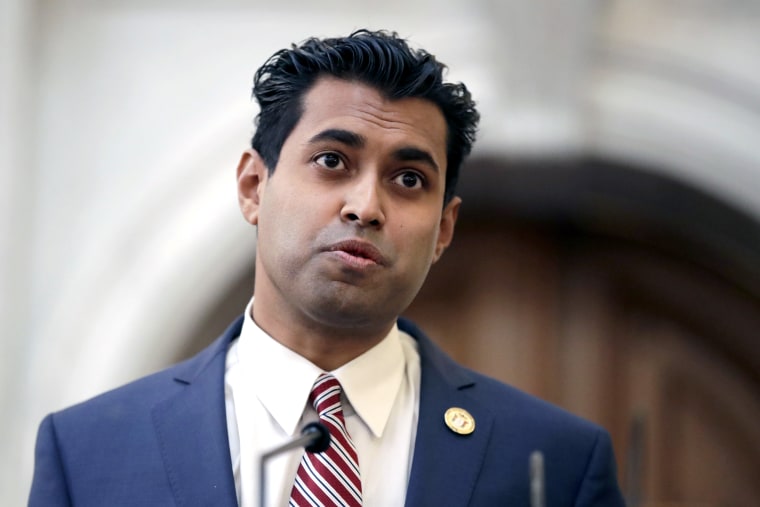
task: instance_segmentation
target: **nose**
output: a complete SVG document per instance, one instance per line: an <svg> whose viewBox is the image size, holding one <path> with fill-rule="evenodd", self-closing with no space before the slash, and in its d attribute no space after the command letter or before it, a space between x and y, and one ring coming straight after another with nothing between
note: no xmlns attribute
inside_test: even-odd
<svg viewBox="0 0 760 507"><path fill-rule="evenodd" d="M363 227L373 227L380 228L385 222L385 213L381 195L380 182L374 177L369 175L353 182L347 189L341 211L341 217L344 221L351 222Z"/></svg>

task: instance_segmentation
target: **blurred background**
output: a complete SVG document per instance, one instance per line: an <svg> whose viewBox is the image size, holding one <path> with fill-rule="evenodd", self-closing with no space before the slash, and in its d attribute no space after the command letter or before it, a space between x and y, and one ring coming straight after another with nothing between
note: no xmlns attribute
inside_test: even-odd
<svg viewBox="0 0 760 507"><path fill-rule="evenodd" d="M461 179L463 210L455 241L408 312L456 359L604 425L613 434L622 485L631 506L756 506L760 494L760 115L760 0L464 0L272 2L233 0L0 0L0 435L0 504L24 505L30 484L36 428L44 415L182 359L210 342L243 308L252 291L254 235L237 210L234 172L240 153L247 146L256 109L249 99L253 71L274 51L307 37L343 35L360 27L393 29L450 65L449 79L468 83L482 111L481 137Z"/></svg>

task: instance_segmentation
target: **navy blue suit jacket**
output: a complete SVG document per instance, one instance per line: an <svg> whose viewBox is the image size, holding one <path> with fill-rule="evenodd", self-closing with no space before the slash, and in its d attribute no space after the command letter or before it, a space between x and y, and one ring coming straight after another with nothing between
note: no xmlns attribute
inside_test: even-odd
<svg viewBox="0 0 760 507"><path fill-rule="evenodd" d="M229 342L239 335L242 319L237 320L216 342L189 360L68 409L47 416L41 424L37 440L34 475L29 506L237 506L228 442L224 393L225 358ZM529 456L534 449L544 452L547 507L623 506L617 483L614 458L609 436L603 429L522 392L457 365L409 322L401 320L399 326L418 340L421 363L421 389L418 427L406 502L406 506L529 506ZM444 412L452 406L467 409L476 420L476 430L467 437L453 433L444 423Z"/></svg>

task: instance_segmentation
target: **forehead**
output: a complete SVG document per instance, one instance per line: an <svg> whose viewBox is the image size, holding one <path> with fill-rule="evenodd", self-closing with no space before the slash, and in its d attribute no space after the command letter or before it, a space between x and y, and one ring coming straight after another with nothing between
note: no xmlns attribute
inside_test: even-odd
<svg viewBox="0 0 760 507"><path fill-rule="evenodd" d="M376 89L363 83L330 77L319 79L303 98L303 113L291 136L299 138L301 142L317 133L330 128L339 128L353 131L366 137L369 141L389 145L409 144L432 152L440 167L445 167L447 129L444 117L439 107L431 101L417 97L396 99L388 99Z"/></svg>

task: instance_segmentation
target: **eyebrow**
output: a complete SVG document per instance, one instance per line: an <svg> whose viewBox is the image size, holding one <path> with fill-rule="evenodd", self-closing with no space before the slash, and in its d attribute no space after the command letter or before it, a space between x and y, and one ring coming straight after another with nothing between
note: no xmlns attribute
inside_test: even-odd
<svg viewBox="0 0 760 507"><path fill-rule="evenodd" d="M327 129L312 137L309 141L310 144L314 144L325 141L336 141L353 148L362 148L366 143L366 138L363 136L354 132L342 129Z"/></svg>
<svg viewBox="0 0 760 507"><path fill-rule="evenodd" d="M394 158L399 161L419 161L428 164L434 171L438 172L439 168L430 153L424 150L414 147L404 147L397 150L394 154Z"/></svg>
<svg viewBox="0 0 760 507"><path fill-rule="evenodd" d="M314 144L326 141L333 141L338 142L352 148L361 148L365 146L367 141L365 137L357 133L343 129L327 129L320 132L309 139L309 144ZM434 171L439 172L439 168L433 157L429 152L419 148L411 146L407 146L398 149L393 153L393 157L398 161L406 162L411 161L418 161L423 162L430 166Z"/></svg>

